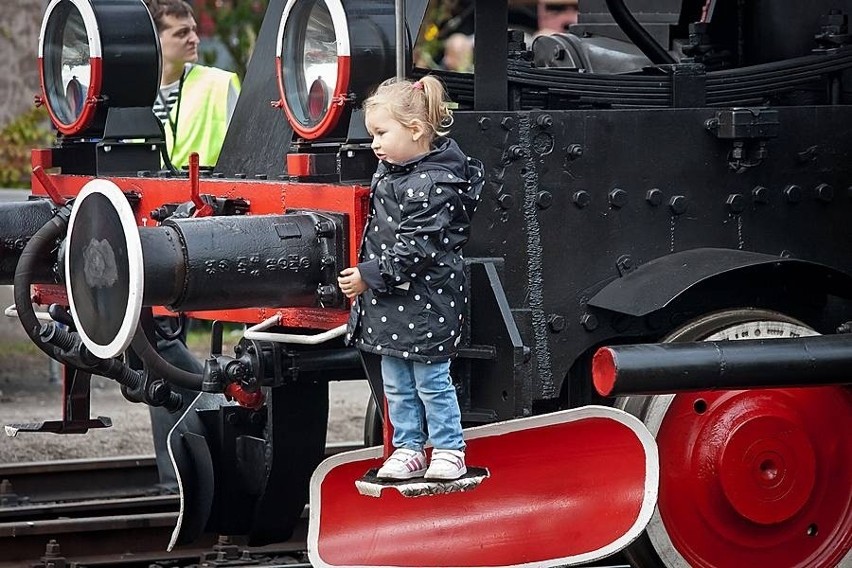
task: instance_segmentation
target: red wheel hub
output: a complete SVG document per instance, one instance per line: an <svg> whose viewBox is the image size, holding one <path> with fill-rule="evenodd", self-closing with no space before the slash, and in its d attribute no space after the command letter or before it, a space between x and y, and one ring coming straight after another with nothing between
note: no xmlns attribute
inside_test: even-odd
<svg viewBox="0 0 852 568"><path fill-rule="evenodd" d="M737 566L787 566L834 567L852 548L852 412L852 394L845 387L697 393L673 397L657 436L660 453L661 468L659 516L674 547L691 566L714 567Z"/></svg>

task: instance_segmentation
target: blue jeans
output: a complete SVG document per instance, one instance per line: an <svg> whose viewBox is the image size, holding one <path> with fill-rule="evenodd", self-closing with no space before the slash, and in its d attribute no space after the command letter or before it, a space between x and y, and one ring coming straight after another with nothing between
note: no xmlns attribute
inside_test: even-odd
<svg viewBox="0 0 852 568"><path fill-rule="evenodd" d="M404 448L418 451L423 449L428 439L424 425L428 425L428 436L434 447L440 449L463 450L465 446L462 433L460 409L449 372L450 362L426 364L383 355L381 362L384 392L387 399L391 424L394 428L392 445L396 448Z"/></svg>

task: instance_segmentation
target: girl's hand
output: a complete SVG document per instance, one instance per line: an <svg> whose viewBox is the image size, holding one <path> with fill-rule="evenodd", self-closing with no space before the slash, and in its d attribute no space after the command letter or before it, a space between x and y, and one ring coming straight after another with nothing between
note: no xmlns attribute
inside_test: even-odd
<svg viewBox="0 0 852 568"><path fill-rule="evenodd" d="M341 290L347 298L351 299L367 290L367 286L361 276L359 269L356 267L351 267L343 270L338 278L338 283Z"/></svg>

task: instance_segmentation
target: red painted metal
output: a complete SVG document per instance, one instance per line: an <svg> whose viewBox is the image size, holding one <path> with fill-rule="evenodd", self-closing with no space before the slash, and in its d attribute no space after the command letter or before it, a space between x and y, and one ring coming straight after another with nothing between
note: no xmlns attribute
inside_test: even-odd
<svg viewBox="0 0 852 568"><path fill-rule="evenodd" d="M43 99L53 123L60 132L66 135L76 135L86 130L92 122L101 93L103 71L101 58L93 57L89 59L90 71L90 81L80 115L71 124L63 123L53 111L45 84L43 58L40 57L38 66Z"/></svg>
<svg viewBox="0 0 852 568"><path fill-rule="evenodd" d="M284 86L282 64L280 54L276 59L276 72L280 97L279 104L275 104L283 109L291 126L296 134L303 138L311 140L324 136L336 127L347 102L346 96L349 88L350 76L351 57L338 55L337 60L337 74L334 92L331 97L329 109L323 118L315 125L311 127L305 127L294 115L288 105Z"/></svg>
<svg viewBox="0 0 852 568"><path fill-rule="evenodd" d="M594 385L599 394L603 396L609 396L612 391L615 384L616 370L615 357L612 351L608 347L604 347L596 351L593 357L592 366L592 376Z"/></svg>
<svg viewBox="0 0 852 568"><path fill-rule="evenodd" d="M241 406L253 410L257 410L261 408L265 401L265 397L262 391L249 392L244 389L237 383L229 383L225 388L224 394L227 399L235 401Z"/></svg>
<svg viewBox="0 0 852 568"><path fill-rule="evenodd" d="M42 166L39 165L33 168L32 174L39 182L54 204L58 206L64 206L68 201L60 194L58 189L54 185Z"/></svg>
<svg viewBox="0 0 852 568"><path fill-rule="evenodd" d="M345 214L348 219L348 243L359 243L363 234L369 203L369 188L358 185L338 185L303 183L293 184L275 181L211 179L199 179L199 193L224 198L239 198L249 201L249 215L280 214L292 209L308 209ZM246 323L259 323L276 314L281 316L281 325L295 328L328 330L347 322L348 310L321 308L250 308L225 310L187 312L193 318ZM136 193L141 197L137 209L137 222L142 226L157 225L150 217L150 212L167 203L179 203L191 200L191 187L188 179L161 178L110 178L122 191ZM88 176L49 175L61 196L75 196L92 177ZM55 302L68 306L64 287L40 285L34 287L41 304ZM357 263L358 246L350 245L349 250L349 266ZM33 184L33 195L47 195L43 187ZM168 313L163 309L158 309L156 313Z"/></svg>
<svg viewBox="0 0 852 568"><path fill-rule="evenodd" d="M739 566L834 567L852 547L852 417L852 393L843 386L779 390L706 392L675 396L666 413L657 436L662 467L659 506L660 517L675 549L690 565L712 567Z"/></svg>
<svg viewBox="0 0 852 568"><path fill-rule="evenodd" d="M46 170L53 167L52 160L52 150L48 148L49 149L35 149L31 150L31 166L34 168L40 166Z"/></svg>
<svg viewBox="0 0 852 568"><path fill-rule="evenodd" d="M293 153L287 155L287 168L288 174L294 177L306 177L314 173L314 154L291 154Z"/></svg>
<svg viewBox="0 0 852 568"><path fill-rule="evenodd" d="M198 152L192 152L189 157L189 170L190 198L196 208L193 217L206 217L212 215L214 209L200 198L200 160Z"/></svg>
<svg viewBox="0 0 852 568"><path fill-rule="evenodd" d="M408 499L390 489L377 498L359 495L354 483L368 470L382 464L381 447L337 455L320 465L311 482L311 514L308 543L312 566L410 567L515 566L525 565L550 566L587 562L613 553L638 536L651 516L655 500L658 466L653 438L637 419L611 408L587 407L537 417L490 425L466 431L467 463L489 469L490 477L472 491Z"/></svg>

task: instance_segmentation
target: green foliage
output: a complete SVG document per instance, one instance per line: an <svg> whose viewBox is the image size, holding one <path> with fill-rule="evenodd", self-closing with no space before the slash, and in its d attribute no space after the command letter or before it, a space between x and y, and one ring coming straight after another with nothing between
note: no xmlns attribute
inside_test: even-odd
<svg viewBox="0 0 852 568"><path fill-rule="evenodd" d="M234 62L234 70L242 80L245 76L247 66L256 43L258 34L267 6L267 0L216 0L200 8L213 22L215 36L220 39L224 47ZM215 64L215 53L205 52L203 56L205 64Z"/></svg>
<svg viewBox="0 0 852 568"><path fill-rule="evenodd" d="M41 147L48 147L52 145L54 135L49 121L47 111L43 106L31 110L19 116L0 131L0 187L29 187L29 178L31 171L31 149Z"/></svg>

